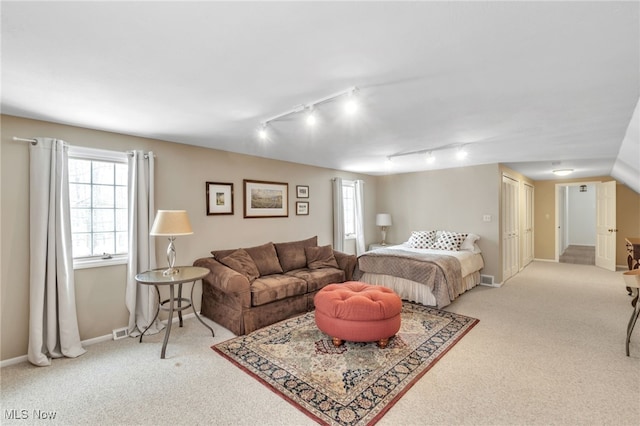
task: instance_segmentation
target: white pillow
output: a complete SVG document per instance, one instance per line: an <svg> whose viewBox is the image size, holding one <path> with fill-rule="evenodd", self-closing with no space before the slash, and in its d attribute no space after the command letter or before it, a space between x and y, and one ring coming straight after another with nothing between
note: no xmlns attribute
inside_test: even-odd
<svg viewBox="0 0 640 426"><path fill-rule="evenodd" d="M435 241L436 231L432 230L430 231L413 231L408 241L408 245L412 248L425 249L431 248L431 247Z"/></svg>
<svg viewBox="0 0 640 426"><path fill-rule="evenodd" d="M481 237L475 234L469 233L464 241L460 246L459 250L464 251L471 251L475 252L476 248L475 242L476 243L480 238Z"/></svg>
<svg viewBox="0 0 640 426"><path fill-rule="evenodd" d="M441 235L436 241L431 248L439 250L459 251L461 245L467 237L467 233L459 233L446 231L442 231Z"/></svg>

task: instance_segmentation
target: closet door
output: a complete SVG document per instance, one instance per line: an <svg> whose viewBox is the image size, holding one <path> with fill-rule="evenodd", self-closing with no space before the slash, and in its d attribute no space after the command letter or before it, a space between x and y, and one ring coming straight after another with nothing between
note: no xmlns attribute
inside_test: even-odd
<svg viewBox="0 0 640 426"><path fill-rule="evenodd" d="M595 262L596 266L612 271L616 270L616 236L617 231L616 224L616 181L601 183L596 184L596 253Z"/></svg>
<svg viewBox="0 0 640 426"><path fill-rule="evenodd" d="M502 185L502 234L503 266L503 282L516 274L519 270L519 237L518 204L519 182L507 176L503 176Z"/></svg>
<svg viewBox="0 0 640 426"><path fill-rule="evenodd" d="M534 242L533 238L534 232L533 214L534 192L534 187L524 182L523 189L523 210L522 249L522 266L523 268L533 260L534 256Z"/></svg>

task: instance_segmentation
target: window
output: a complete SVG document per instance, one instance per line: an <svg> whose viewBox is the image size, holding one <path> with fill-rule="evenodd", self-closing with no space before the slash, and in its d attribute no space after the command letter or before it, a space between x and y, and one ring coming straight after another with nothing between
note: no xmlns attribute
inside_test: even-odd
<svg viewBox="0 0 640 426"><path fill-rule="evenodd" d="M344 231L346 239L353 239L356 237L355 214L355 186L353 181L349 181L343 180L343 197L344 219Z"/></svg>
<svg viewBox="0 0 640 426"><path fill-rule="evenodd" d="M75 147L69 147L69 185L71 220L71 229L74 263L74 268L79 268L126 263L128 246L128 175L127 154L123 153Z"/></svg>

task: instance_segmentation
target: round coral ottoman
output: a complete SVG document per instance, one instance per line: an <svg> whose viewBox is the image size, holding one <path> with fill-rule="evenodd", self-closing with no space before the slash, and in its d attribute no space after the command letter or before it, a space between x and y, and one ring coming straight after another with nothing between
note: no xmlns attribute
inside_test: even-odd
<svg viewBox="0 0 640 426"><path fill-rule="evenodd" d="M398 295L388 288L355 281L350 281L340 284L330 284L319 291L314 297L315 311L315 320L319 329L331 337L335 346L340 346L344 341L363 342L377 341L380 348L385 348L390 338L398 332L401 324L401 316L402 302Z"/></svg>

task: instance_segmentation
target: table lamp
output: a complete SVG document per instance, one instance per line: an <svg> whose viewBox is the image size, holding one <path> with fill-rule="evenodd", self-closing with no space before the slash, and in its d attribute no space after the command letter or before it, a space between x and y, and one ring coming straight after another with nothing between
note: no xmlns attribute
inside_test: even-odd
<svg viewBox="0 0 640 426"><path fill-rule="evenodd" d="M383 213L381 214L377 214L376 217L376 225L381 227L382 239L381 245L386 245L386 233L387 227L391 226L392 222L391 215L387 213Z"/></svg>
<svg viewBox="0 0 640 426"><path fill-rule="evenodd" d="M167 236L169 239L169 244L167 250L167 259L169 268L163 271L164 276L174 275L179 273L179 269L174 267L176 255L174 241L176 236L189 235L193 234L192 228L186 210L158 210L150 234L152 236Z"/></svg>

